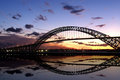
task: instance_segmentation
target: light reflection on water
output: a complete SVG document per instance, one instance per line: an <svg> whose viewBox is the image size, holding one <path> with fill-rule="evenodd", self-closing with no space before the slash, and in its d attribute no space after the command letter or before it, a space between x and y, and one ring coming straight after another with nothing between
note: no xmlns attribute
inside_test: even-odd
<svg viewBox="0 0 120 80"><path fill-rule="evenodd" d="M108 80L117 80L120 78L119 73L120 75L120 69L119 64L120 66L120 60L118 56L41 56L43 57L38 57L32 60L30 59L25 59L13 58L8 60L2 59L0 62L0 80L36 80L68 80L66 79L73 80L91 80L95 79L99 80L103 79L102 80L110 79Z"/></svg>

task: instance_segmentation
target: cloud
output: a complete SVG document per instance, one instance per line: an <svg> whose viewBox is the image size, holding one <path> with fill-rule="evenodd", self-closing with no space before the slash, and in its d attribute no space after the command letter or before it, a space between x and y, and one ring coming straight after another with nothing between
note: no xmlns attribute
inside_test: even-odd
<svg viewBox="0 0 120 80"><path fill-rule="evenodd" d="M87 42L90 43L98 43L94 41L89 41L91 42Z"/></svg>
<svg viewBox="0 0 120 80"><path fill-rule="evenodd" d="M102 24L100 25L96 25L96 27L103 27L107 24Z"/></svg>
<svg viewBox="0 0 120 80"><path fill-rule="evenodd" d="M37 32L33 32L29 34L26 34L26 36L37 36L41 35Z"/></svg>
<svg viewBox="0 0 120 80"><path fill-rule="evenodd" d="M49 6L51 5L47 2L45 2L43 3L47 6Z"/></svg>
<svg viewBox="0 0 120 80"><path fill-rule="evenodd" d="M83 42L73 41L73 43L84 44Z"/></svg>
<svg viewBox="0 0 120 80"><path fill-rule="evenodd" d="M107 46L107 44L84 44L87 46Z"/></svg>
<svg viewBox="0 0 120 80"><path fill-rule="evenodd" d="M43 33L33 32L29 34L24 35L27 36L29 37L30 36L35 36L35 37L39 36L39 37L44 35L46 33Z"/></svg>
<svg viewBox="0 0 120 80"><path fill-rule="evenodd" d="M66 5L62 7L66 10L74 10L74 7L69 5Z"/></svg>
<svg viewBox="0 0 120 80"><path fill-rule="evenodd" d="M60 40L64 39L66 38L61 36L55 35L54 34L55 39Z"/></svg>
<svg viewBox="0 0 120 80"><path fill-rule="evenodd" d="M71 48L70 48L65 45L61 45L58 43L49 43L41 45L40 49L41 48L42 49L73 49Z"/></svg>
<svg viewBox="0 0 120 80"><path fill-rule="evenodd" d="M36 20L40 20L45 21L47 20L47 17L40 14L41 15L37 16Z"/></svg>
<svg viewBox="0 0 120 80"><path fill-rule="evenodd" d="M12 18L18 20L22 17L21 14L17 13L16 15L12 16Z"/></svg>
<svg viewBox="0 0 120 80"><path fill-rule="evenodd" d="M63 4L64 5L63 8L64 9L70 11L70 13L77 15L81 15L79 14L85 10L85 9L81 7L83 6L73 6L69 5Z"/></svg>
<svg viewBox="0 0 120 80"><path fill-rule="evenodd" d="M19 46L30 44L33 44L36 40L37 39L29 38L28 38L20 36L14 34L10 34L5 36L0 36L0 48L11 47L20 45ZM68 49L70 48L63 45L58 44L60 43L47 43L49 44L45 44L41 45L41 48L44 49ZM40 33L40 35L46 34L44 33Z"/></svg>
<svg viewBox="0 0 120 80"><path fill-rule="evenodd" d="M34 27L34 26L30 24L26 24L25 27L26 29L30 29Z"/></svg>
<svg viewBox="0 0 120 80"><path fill-rule="evenodd" d="M28 8L29 11L32 11L32 8Z"/></svg>
<svg viewBox="0 0 120 80"><path fill-rule="evenodd" d="M82 12L86 9L81 9L77 10L72 10L71 13L73 14L80 15L80 12Z"/></svg>
<svg viewBox="0 0 120 80"><path fill-rule="evenodd" d="M7 34L9 35L1 36L0 37L0 48L8 47L17 46L15 45L20 45L31 44L35 42L37 40L33 39L24 37L13 34Z"/></svg>
<svg viewBox="0 0 120 80"><path fill-rule="evenodd" d="M48 12L54 14L54 11L51 9L46 9L48 10L43 10Z"/></svg>
<svg viewBox="0 0 120 80"><path fill-rule="evenodd" d="M62 40L66 38L64 37L56 36L55 39L58 40ZM58 41L55 43L62 43L64 41Z"/></svg>
<svg viewBox="0 0 120 80"><path fill-rule="evenodd" d="M103 19L103 17L92 17L93 20Z"/></svg>
<svg viewBox="0 0 120 80"><path fill-rule="evenodd" d="M15 28L11 27L9 28L8 28L4 31L8 32L12 32L19 33L24 29L20 28Z"/></svg>
<svg viewBox="0 0 120 80"><path fill-rule="evenodd" d="M1 30L0 33L1 34L2 34Z"/></svg>
<svg viewBox="0 0 120 80"><path fill-rule="evenodd" d="M90 44L82 43L84 42L73 41L73 43L76 43L80 45L82 44L88 46L107 46L107 44L96 44L97 42L92 41L88 43Z"/></svg>

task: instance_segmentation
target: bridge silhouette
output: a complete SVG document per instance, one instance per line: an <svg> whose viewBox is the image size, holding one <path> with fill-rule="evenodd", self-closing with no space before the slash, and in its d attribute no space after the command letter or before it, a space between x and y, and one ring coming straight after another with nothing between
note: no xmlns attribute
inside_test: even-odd
<svg viewBox="0 0 120 80"><path fill-rule="evenodd" d="M111 37L106 34L103 33L98 31L83 27L71 26L67 26L63 27L60 27L52 30L43 35L44 36L39 37L39 39L33 44L26 45L13 47L9 48L4 48L0 50L1 54L2 52L4 53L5 51L5 53L9 52L7 53L12 52L22 52L26 51L28 52L26 53L35 51L39 50L40 46L45 43L59 42L64 41L75 40L79 40L94 39L98 39L104 42L108 45L112 47L115 50L119 50L120 48L120 39L119 35L118 37ZM90 65L94 67L90 67L90 68L78 71L64 71L51 66L48 64L46 64L46 61L44 61L38 57L36 56L31 56L35 58L32 58L36 60L34 61L37 61L38 65L42 66L46 69L52 72L64 75L75 75L86 74L91 73L102 70L108 68L113 65L113 66L117 66L120 65L120 58L119 56L115 56L112 58L98 65ZM55 35L61 32L65 32L63 31L73 31L82 32L90 35L94 37L84 38L76 38L66 39L56 40L48 41L46 40L50 38L50 37ZM78 65L76 64L69 64L68 62L68 65ZM48 62L47 60L47 63L51 63L53 62ZM4 58L1 56L0 56L0 57ZM19 57L21 57L20 55ZM23 59L23 56L22 57Z"/></svg>
<svg viewBox="0 0 120 80"><path fill-rule="evenodd" d="M0 49L1 52L14 52L15 50L15 52L19 51L17 52L23 51L32 52L40 49L40 46L45 43L59 42L64 41L75 40L79 40L94 39L98 39L102 41L113 48L115 50L119 50L120 46L120 39L119 35L118 37L111 37L106 34L103 33L95 30L83 27L71 26L64 26L66 27L62 27L56 28L48 32L42 36L39 37L37 41L33 44L18 46L7 48ZM47 41L50 37L62 32L63 32L66 31L72 31L81 32L92 36L94 37L84 38L78 38L64 39L59 40Z"/></svg>

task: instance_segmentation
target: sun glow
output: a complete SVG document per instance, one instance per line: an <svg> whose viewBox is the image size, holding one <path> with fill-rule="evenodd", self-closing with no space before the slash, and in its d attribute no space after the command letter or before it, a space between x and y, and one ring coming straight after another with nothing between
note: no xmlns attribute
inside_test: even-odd
<svg viewBox="0 0 120 80"><path fill-rule="evenodd" d="M108 45L104 44L94 44L96 43L92 44L94 43L89 43L89 44L86 42L82 43L84 42L75 43L74 41L63 41L65 42L55 43L51 43L43 44L41 47L41 48L46 49L72 49L85 50L83 49L88 50L86 49L90 50L94 50L107 49L114 49Z"/></svg>

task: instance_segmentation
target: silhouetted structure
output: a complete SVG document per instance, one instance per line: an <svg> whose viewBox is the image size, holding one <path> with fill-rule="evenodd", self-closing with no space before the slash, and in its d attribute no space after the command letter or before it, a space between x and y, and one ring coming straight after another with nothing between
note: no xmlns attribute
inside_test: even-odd
<svg viewBox="0 0 120 80"><path fill-rule="evenodd" d="M99 39L104 42L108 45L112 47L113 49L118 50L119 50L120 42L119 37L111 37L101 32L87 28L74 26L66 26L64 27L60 27L52 30L40 37L39 38L34 44L20 46L8 48L5 48L0 50L2 52L0 53L5 52L21 52L19 51L24 52L37 52L38 51L40 46L45 43L56 42L70 40L75 40L90 39ZM50 38L52 36L58 34L56 33L64 32L65 31L76 31L85 33L90 35L94 37L95 38L82 38L68 39L59 40L51 41L46 42L46 40Z"/></svg>

